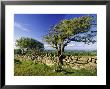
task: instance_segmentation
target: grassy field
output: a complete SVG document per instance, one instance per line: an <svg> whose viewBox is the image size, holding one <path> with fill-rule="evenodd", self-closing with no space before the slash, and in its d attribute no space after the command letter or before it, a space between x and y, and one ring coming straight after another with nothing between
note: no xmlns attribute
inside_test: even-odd
<svg viewBox="0 0 110 89"><path fill-rule="evenodd" d="M96 56L97 55L97 51L95 50L91 50L93 51L89 50L91 51L79 50L73 50L75 51L71 50L67 50L63 53L66 55L81 56ZM54 50L45 50L45 54L46 52L54 55L56 54L56 51Z"/></svg>
<svg viewBox="0 0 110 89"><path fill-rule="evenodd" d="M24 57L23 60L18 59L20 58L15 58L14 63L14 75L17 76L96 76L97 74L97 69L98 68L94 67L94 62L92 65L93 65L93 69L92 67L89 71L88 68L89 67L88 64L84 64L87 65L87 67L86 68L78 69L74 69L70 67L65 67L63 64L63 68L62 71L54 71L59 67L55 65L49 66L48 65L44 63L38 62L37 63L32 60L24 60ZM74 56L87 58L85 57L93 57L97 55L97 52L95 51L67 51L64 53L67 57L69 55ZM43 58L51 58L53 57L49 57L50 56L52 56L56 55L55 51L50 50L46 50L45 53L46 55L48 54L52 54L50 55L47 57L48 56L44 56ZM48 59L51 60L56 60L54 59ZM43 60L41 57L40 61L41 59ZM97 65L96 63L95 65ZM91 66L91 63L90 64Z"/></svg>
<svg viewBox="0 0 110 89"><path fill-rule="evenodd" d="M96 72L98 71L94 70L88 70L84 69L76 70L69 68L64 68L62 72L54 71L56 67L57 66L54 66L50 67L44 64L38 63L34 63L31 61L22 61L22 62L18 60L16 60L14 64L14 75L17 76L96 76L97 73Z"/></svg>

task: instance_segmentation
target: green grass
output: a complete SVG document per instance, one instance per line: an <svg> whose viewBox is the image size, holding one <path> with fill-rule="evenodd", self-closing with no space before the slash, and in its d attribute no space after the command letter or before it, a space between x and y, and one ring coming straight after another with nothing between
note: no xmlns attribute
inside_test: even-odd
<svg viewBox="0 0 110 89"><path fill-rule="evenodd" d="M97 73L95 69L94 71L84 69L76 70L74 70L70 68L63 69L63 71L58 72L54 71L56 67L57 66L54 66L50 67L44 64L36 64L31 61L21 61L23 62L16 60L15 59L14 68L14 75L17 76L96 76Z"/></svg>

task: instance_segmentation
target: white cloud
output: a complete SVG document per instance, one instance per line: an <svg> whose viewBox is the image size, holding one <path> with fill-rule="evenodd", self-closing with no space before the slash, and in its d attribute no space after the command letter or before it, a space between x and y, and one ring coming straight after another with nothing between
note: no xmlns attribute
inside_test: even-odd
<svg viewBox="0 0 110 89"><path fill-rule="evenodd" d="M48 44L44 44L45 51L46 50L53 50L55 48L50 47L52 46Z"/></svg>
<svg viewBox="0 0 110 89"><path fill-rule="evenodd" d="M73 42L69 43L65 48L65 50L96 50L97 48L97 43L88 45L83 43ZM51 47L51 45L44 43L44 46L46 50L52 50L55 49Z"/></svg>
<svg viewBox="0 0 110 89"><path fill-rule="evenodd" d="M17 22L15 22L14 25L14 27L16 27L21 30L29 32L27 31L30 31L30 29L25 28L24 25Z"/></svg>

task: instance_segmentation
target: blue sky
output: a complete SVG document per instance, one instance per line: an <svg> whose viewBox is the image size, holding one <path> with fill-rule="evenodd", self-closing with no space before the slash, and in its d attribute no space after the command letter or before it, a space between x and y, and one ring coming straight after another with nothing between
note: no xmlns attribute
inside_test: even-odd
<svg viewBox="0 0 110 89"><path fill-rule="evenodd" d="M52 47L45 42L43 41L43 37L48 31L51 26L56 24L63 19L69 19L73 18L88 15L86 14L15 14L14 17L14 44L17 38L18 39L22 37L28 37L33 38L43 43L44 43L45 50L46 49L53 49ZM65 49L70 50L96 50L97 48L97 42L94 44L87 45L87 44L75 42L71 42ZM88 14L90 15L95 17L95 18L97 17L96 14ZM97 27L93 28L96 29L96 28ZM96 40L96 37L95 38Z"/></svg>

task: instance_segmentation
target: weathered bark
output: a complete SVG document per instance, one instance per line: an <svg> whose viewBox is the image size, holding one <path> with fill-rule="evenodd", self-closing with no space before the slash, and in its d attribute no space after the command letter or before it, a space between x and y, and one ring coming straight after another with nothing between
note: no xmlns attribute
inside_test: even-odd
<svg viewBox="0 0 110 89"><path fill-rule="evenodd" d="M64 57L63 53L64 51L64 45L61 45L58 50L57 53L58 55L59 65L63 65L63 61Z"/></svg>

